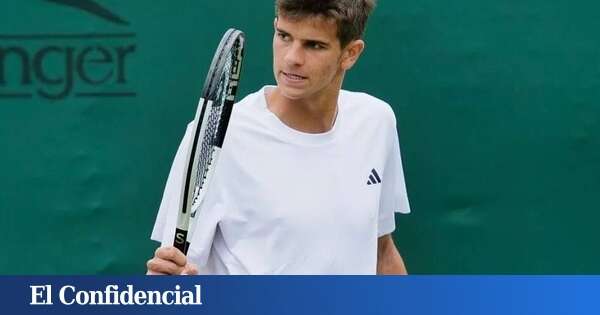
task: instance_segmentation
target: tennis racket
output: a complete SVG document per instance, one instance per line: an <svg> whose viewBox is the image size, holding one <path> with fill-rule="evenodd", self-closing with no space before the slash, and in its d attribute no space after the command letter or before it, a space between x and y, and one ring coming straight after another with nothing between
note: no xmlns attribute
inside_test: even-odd
<svg viewBox="0 0 600 315"><path fill-rule="evenodd" d="M185 181L181 191L181 201L173 245L187 255L193 231L195 217L204 199L211 180L214 176L214 172L227 129L238 86L243 58L244 44L244 35L240 30L229 29L222 38L214 56L207 75L193 123L194 132L192 145L188 149L186 160Z"/></svg>

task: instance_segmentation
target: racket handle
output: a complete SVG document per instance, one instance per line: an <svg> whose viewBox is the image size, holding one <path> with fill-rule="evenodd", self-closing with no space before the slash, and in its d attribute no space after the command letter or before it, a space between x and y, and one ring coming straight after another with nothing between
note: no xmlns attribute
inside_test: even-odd
<svg viewBox="0 0 600 315"><path fill-rule="evenodd" d="M190 244L187 240L187 235L188 231L180 229L177 228L176 231L173 246L178 249L184 254L186 254Z"/></svg>

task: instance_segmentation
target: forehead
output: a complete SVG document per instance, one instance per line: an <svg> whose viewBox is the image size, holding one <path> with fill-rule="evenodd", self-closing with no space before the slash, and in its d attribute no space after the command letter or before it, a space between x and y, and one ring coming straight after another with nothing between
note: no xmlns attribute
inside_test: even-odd
<svg viewBox="0 0 600 315"><path fill-rule="evenodd" d="M291 18L282 15L278 15L276 26L279 29L288 33L297 39L304 40L315 40L329 43L333 43L338 40L337 35L337 25L335 20L326 18L321 16L309 16L305 17Z"/></svg>

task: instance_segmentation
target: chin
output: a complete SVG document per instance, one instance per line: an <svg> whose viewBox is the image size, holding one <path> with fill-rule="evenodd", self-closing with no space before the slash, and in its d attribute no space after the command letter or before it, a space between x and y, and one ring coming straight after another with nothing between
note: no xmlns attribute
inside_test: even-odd
<svg viewBox="0 0 600 315"><path fill-rule="evenodd" d="M306 90L297 88L289 87L285 85L281 84L278 84L277 88L278 88L280 94L285 97L292 100L296 100L301 99L307 97L308 94Z"/></svg>

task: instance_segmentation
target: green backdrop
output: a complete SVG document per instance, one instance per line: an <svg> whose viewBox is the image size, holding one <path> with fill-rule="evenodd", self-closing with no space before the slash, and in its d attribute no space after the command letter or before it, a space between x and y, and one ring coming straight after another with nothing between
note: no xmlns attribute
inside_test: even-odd
<svg viewBox="0 0 600 315"><path fill-rule="evenodd" d="M412 214L397 216L396 240L411 273L600 273L600 255L597 228L600 217L600 36L600 4L592 1L463 1L455 4L440 0L406 1L381 0L366 33L367 51L347 77L344 88L372 93L393 105L397 118ZM241 96L274 81L271 73L272 1L81 1L78 9L58 1L32 0L5 0L0 3L0 223L1 248L0 274L116 274L143 273L156 244L148 239L171 162L188 120L192 119L209 61L222 33L229 27L241 28L247 35L247 50L241 86Z"/></svg>

